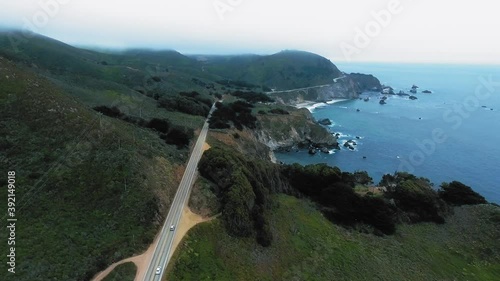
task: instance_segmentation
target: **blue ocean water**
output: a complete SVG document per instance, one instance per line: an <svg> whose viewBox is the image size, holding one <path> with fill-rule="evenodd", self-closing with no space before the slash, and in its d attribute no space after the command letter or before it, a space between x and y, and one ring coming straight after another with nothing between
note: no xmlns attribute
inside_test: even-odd
<svg viewBox="0 0 500 281"><path fill-rule="evenodd" d="M316 119L329 118L334 122L329 128L332 132L341 133L340 143L350 140L357 142L355 152L344 148L332 154L319 153L311 157L306 151L286 153L276 153L277 159L286 163L298 162L302 164L325 163L347 171L366 170L378 182L383 174L399 171L407 171L430 179L437 187L443 182L458 180L470 186L484 196L491 202L500 203L500 66L406 64L354 63L336 65L346 73L356 72L373 74L384 84L393 87L396 93L402 90L408 93L413 84L420 86L417 94L418 100L411 100L407 97L389 96L385 105L379 105L380 93L364 93L362 97L370 97L370 101L358 100L351 100L315 108L312 113ZM431 94L422 93L423 90L431 90Z"/></svg>

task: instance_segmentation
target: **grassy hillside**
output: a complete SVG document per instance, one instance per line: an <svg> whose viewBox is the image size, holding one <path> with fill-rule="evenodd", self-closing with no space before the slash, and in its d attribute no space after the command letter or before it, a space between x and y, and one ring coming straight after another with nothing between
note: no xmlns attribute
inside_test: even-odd
<svg viewBox="0 0 500 281"><path fill-rule="evenodd" d="M247 81L254 84L263 85L281 90L306 87L332 83L334 78L341 76L341 73L335 65L325 58L308 52L292 51L283 51L279 53L267 56L258 56L254 55L242 56L218 56L208 57L205 66L206 70L227 78L229 79Z"/></svg>
<svg viewBox="0 0 500 281"><path fill-rule="evenodd" d="M166 145L153 131L139 128L128 123L100 115L80 103L49 81L28 71L24 71L0 56L0 156L2 171L14 170L16 174L17 243L16 248L17 261L15 277L7 272L5 262L0 280L88 280L96 273L114 262L145 250L152 241L168 208L179 181L178 172L180 163L171 162L172 151L177 151L176 147ZM2 192L1 200L6 202L7 192ZM6 241L6 232L2 231L0 239ZM2 204L2 214L6 213L6 204ZM2 189L7 189L3 180Z"/></svg>
<svg viewBox="0 0 500 281"><path fill-rule="evenodd" d="M110 91L115 93L128 95L132 92L140 93L144 97L150 97L176 94L180 91L195 90L208 94L206 87L193 82L193 78L208 82L219 79L203 72L197 62L177 52L172 51L132 50L119 53L102 53L94 51L76 48L55 40L36 34L32 34L28 37L17 31L0 32L0 55L30 67L35 71L53 79L64 86L68 92L86 101L90 99L94 102L100 102L99 96L103 95L105 100ZM139 102L145 98L138 97Z"/></svg>
<svg viewBox="0 0 500 281"><path fill-rule="evenodd" d="M119 265L115 268L110 274L103 279L103 281L134 281L137 272L137 268L135 264L131 262L130 262Z"/></svg>
<svg viewBox="0 0 500 281"><path fill-rule="evenodd" d="M284 195L275 196L277 203L273 208L270 218L270 226L275 238L272 246L265 248L258 246L253 238L235 238L226 234L222 222L218 219L197 226L191 230L175 254L177 258L165 280L357 280L496 280L500 273L500 210L490 205L459 207L444 225L429 224L403 225L399 227L396 235L392 237L380 237L350 231L332 224L309 202Z"/></svg>

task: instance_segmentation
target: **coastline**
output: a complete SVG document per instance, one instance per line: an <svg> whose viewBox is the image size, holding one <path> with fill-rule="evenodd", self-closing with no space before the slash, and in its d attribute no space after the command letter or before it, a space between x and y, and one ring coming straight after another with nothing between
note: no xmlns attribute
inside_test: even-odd
<svg viewBox="0 0 500 281"><path fill-rule="evenodd" d="M336 99L328 101L324 102L306 101L296 104L295 107L299 109L303 108L307 108L311 113L314 109L325 106L349 100L347 99Z"/></svg>

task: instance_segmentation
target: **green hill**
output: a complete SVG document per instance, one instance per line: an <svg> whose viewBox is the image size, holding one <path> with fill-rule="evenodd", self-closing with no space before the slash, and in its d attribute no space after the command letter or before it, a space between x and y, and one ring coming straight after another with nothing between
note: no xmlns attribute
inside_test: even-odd
<svg viewBox="0 0 500 281"><path fill-rule="evenodd" d="M342 76L342 74L335 65L325 58L315 54L299 51L283 51L276 54L264 56L251 55L237 56L206 56L205 69L228 79L246 81L259 85L263 85L281 90L307 87L332 83L333 79Z"/></svg>
<svg viewBox="0 0 500 281"><path fill-rule="evenodd" d="M330 223L310 202L283 195L274 198L277 202L272 210L269 221L274 239L272 245L266 248L258 245L253 238L238 238L228 235L221 220L217 219L197 226L191 230L179 249L174 253L176 258L165 280L319 280L344 280L348 281L363 280L416 280L497 280L500 275L500 233L499 222L500 214L499 209L489 205L459 207L443 226L428 223L401 226L394 237L380 237L348 230Z"/></svg>
<svg viewBox="0 0 500 281"><path fill-rule="evenodd" d="M139 128L128 123L101 115L83 105L46 79L21 69L0 56L0 156L2 171L12 170L16 172L16 203L17 233L16 256L18 257L15 276L3 270L1 280L89 280L96 273L115 261L142 252L152 241L167 210L179 182L174 173L181 163L172 161L172 153L176 148L165 144L153 131ZM7 242L7 232L1 231L0 238ZM2 192L2 201L7 202L7 192ZM2 204L2 214L6 214L6 204ZM7 189L5 180L1 189Z"/></svg>

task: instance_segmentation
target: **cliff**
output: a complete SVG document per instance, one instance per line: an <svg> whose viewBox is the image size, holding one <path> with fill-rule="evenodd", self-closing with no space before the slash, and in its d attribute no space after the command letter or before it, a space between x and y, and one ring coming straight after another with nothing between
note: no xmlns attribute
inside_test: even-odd
<svg viewBox="0 0 500 281"><path fill-rule="evenodd" d="M351 99L358 98L360 93L371 90L380 91L382 87L380 81L372 75L356 73L346 74L338 78L332 80L333 83L324 85L285 91L275 91L268 94L279 103L289 105L296 105L307 101L314 102L324 102L335 99Z"/></svg>
<svg viewBox="0 0 500 281"><path fill-rule="evenodd" d="M318 148L337 148L338 144L337 139L323 127L315 122L311 113L306 109L291 109L289 115L273 115L267 114L258 116L259 124L259 128L255 131L258 141L264 144L272 150L287 150L300 147L305 148L312 146Z"/></svg>

